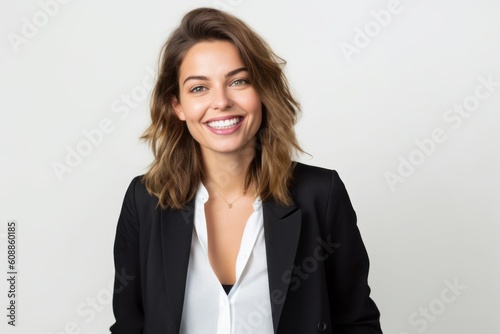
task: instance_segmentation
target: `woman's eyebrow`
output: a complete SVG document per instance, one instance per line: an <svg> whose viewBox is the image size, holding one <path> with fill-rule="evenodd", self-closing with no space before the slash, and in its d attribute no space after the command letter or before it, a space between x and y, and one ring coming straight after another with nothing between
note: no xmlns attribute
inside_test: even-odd
<svg viewBox="0 0 500 334"><path fill-rule="evenodd" d="M189 76L184 80L183 85L189 80L207 80L209 79L205 76Z"/></svg>
<svg viewBox="0 0 500 334"><path fill-rule="evenodd" d="M229 72L225 75L225 78L232 76L239 73L240 72L244 71L248 71L249 70L245 67L241 67L241 68L236 69Z"/></svg>
<svg viewBox="0 0 500 334"><path fill-rule="evenodd" d="M245 67L241 67L241 68L236 69L229 72L225 74L225 78L230 77L244 71L248 71L249 70ZM208 78L209 77L196 75L197 76L189 76L184 80L183 85L189 80L208 80Z"/></svg>

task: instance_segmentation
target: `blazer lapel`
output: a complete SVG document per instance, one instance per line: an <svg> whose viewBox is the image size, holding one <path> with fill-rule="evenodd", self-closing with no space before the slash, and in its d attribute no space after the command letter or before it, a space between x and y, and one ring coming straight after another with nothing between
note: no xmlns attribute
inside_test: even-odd
<svg viewBox="0 0 500 334"><path fill-rule="evenodd" d="M278 326L289 285L300 234L301 226L301 210L295 206L285 207L271 200L263 203L264 224L268 271L274 332L276 333Z"/></svg>
<svg viewBox="0 0 500 334"><path fill-rule="evenodd" d="M175 326L176 333L179 332L183 306L188 265L191 245L194 215L194 199L188 206L186 210L162 210L161 221L161 238L163 262L168 303L170 308L173 322Z"/></svg>

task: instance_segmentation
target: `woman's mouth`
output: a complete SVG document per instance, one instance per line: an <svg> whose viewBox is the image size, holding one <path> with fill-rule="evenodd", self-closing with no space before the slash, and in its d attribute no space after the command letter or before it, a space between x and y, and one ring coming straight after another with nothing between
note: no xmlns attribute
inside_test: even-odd
<svg viewBox="0 0 500 334"><path fill-rule="evenodd" d="M212 121L206 123L207 126L213 129L217 129L217 130L230 128L238 124L242 121L243 117L239 116L237 116L229 119Z"/></svg>

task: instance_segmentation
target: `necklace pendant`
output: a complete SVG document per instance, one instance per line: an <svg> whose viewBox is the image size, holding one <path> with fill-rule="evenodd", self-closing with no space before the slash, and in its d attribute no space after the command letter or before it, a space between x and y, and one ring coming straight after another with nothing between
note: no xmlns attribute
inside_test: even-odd
<svg viewBox="0 0 500 334"><path fill-rule="evenodd" d="M228 209L231 209L232 208L232 204L230 203L228 203Z"/></svg>

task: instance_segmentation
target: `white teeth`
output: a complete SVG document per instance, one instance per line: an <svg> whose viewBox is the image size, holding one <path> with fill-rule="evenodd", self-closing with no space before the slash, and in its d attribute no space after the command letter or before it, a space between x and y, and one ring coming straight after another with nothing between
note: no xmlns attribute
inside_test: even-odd
<svg viewBox="0 0 500 334"><path fill-rule="evenodd" d="M218 129L222 129L231 127L235 125L240 122L240 117L235 117L235 118L223 120L208 122L207 125L212 128Z"/></svg>

